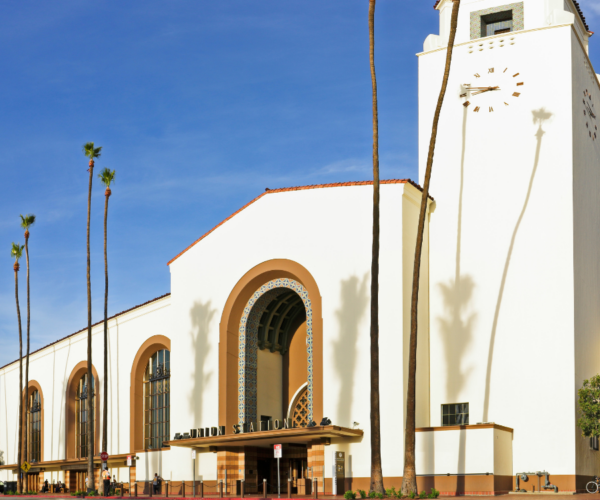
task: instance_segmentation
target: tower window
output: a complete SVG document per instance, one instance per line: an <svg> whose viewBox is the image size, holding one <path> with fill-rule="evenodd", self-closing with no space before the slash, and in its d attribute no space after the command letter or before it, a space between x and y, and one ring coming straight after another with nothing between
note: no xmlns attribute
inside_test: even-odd
<svg viewBox="0 0 600 500"><path fill-rule="evenodd" d="M513 11L511 10L481 16L481 37L486 37L513 31Z"/></svg>
<svg viewBox="0 0 600 500"><path fill-rule="evenodd" d="M465 425L469 425L469 403L461 403L457 404L442 404L442 426Z"/></svg>
<svg viewBox="0 0 600 500"><path fill-rule="evenodd" d="M496 35L500 35L504 33L521 31L525 29L524 18L524 9L523 2L519 2L470 12L470 39L472 40Z"/></svg>

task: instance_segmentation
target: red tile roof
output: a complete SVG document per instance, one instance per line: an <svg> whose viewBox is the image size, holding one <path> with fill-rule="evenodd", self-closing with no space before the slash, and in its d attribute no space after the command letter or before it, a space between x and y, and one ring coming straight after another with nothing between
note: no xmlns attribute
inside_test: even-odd
<svg viewBox="0 0 600 500"><path fill-rule="evenodd" d="M163 295L156 298L135 306L126 310L120 312L108 318L110 320L117 317L139 308L164 298L171 295L171 293L167 293ZM84 331L88 329L86 327L76 332L66 336L58 340L36 350L29 353L31 355L64 340ZM0 368L3 369L8 366L18 361L18 359L5 365ZM92 327L103 323L104 319L98 322L93 324ZM22 358L25 359L25 357Z"/></svg>
<svg viewBox="0 0 600 500"><path fill-rule="evenodd" d="M586 29L589 33L589 27L587 24L585 17L577 0L573 0L573 2L580 17ZM436 0L436 1L434 5L435 10L441 1L442 0Z"/></svg>
<svg viewBox="0 0 600 500"><path fill-rule="evenodd" d="M327 188L353 186L372 185L374 181L359 181L357 182L349 182L311 185L285 188L273 189L267 188L265 192L258 196L218 224L186 248L167 263L168 266L219 227L239 213L257 201L264 196L269 194L292 191L306 190L322 188ZM412 185L422 191L421 187L413 181L409 179L393 179L389 180L381 180L379 184L403 184L407 183Z"/></svg>

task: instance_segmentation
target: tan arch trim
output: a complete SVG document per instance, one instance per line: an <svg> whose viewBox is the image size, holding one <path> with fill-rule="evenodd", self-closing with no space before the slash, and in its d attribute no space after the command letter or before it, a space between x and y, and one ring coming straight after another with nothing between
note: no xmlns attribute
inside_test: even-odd
<svg viewBox="0 0 600 500"><path fill-rule="evenodd" d="M66 459L76 459L76 432L75 401L77 386L81 378L87 371L87 361L81 361L73 368L67 384L66 399L66 417L65 421L66 425L66 440L65 449ZM96 394L95 415L94 426L95 430L94 437L94 452L99 452L100 432L99 420L100 414L100 381L95 367L92 364L92 372L94 379Z"/></svg>
<svg viewBox="0 0 600 500"><path fill-rule="evenodd" d="M171 351L171 341L168 337L161 335L155 335L146 340L139 349L133 362L131 372L130 399L130 450L135 452L144 450L144 418L143 395L143 380L146 367L150 358L156 351L164 349Z"/></svg>
<svg viewBox="0 0 600 500"><path fill-rule="evenodd" d="M40 384L35 380L29 380L28 385L29 383L27 392L23 388L23 394L24 402L23 407L25 410L26 406L27 400L32 393L36 390L39 392L41 401L41 433L40 437L41 443L40 457L40 461L44 460L44 398L42 389ZM23 431L26 432L26 425ZM28 437L28 444L29 442L29 435ZM24 449L24 445L22 448Z"/></svg>
<svg viewBox="0 0 600 500"><path fill-rule="evenodd" d="M309 271L299 263L286 259L274 259L259 264L245 274L236 284L230 294L223 309L220 325L219 348L219 425L225 426L227 434L232 433L233 425L238 424L238 369L239 347L239 325L244 308L252 294L268 281L283 278L292 279L302 284L309 294L313 313L313 420L318 421L323 417L323 336L322 303L321 295L316 281Z"/></svg>

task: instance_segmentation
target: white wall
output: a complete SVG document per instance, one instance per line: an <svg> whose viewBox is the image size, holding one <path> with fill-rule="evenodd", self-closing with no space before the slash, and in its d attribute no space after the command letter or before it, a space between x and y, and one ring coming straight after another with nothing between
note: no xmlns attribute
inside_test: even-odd
<svg viewBox="0 0 600 500"><path fill-rule="evenodd" d="M598 307L600 300L600 225L598 209L600 200L600 129L600 108L600 89L597 78L584 51L573 33L572 38L572 66L573 148L573 218L575 309L575 374L573 391L575 403L577 398L576 392L582 385L584 380L600 373L600 311ZM591 476L595 474L600 466L600 452L589 449L589 441L581 436L581 430L573 429L577 446L577 473ZM594 119L583 113L584 109L583 99L595 107L598 118ZM592 94L591 100L583 95L586 90ZM597 139L589 138L590 131L597 134Z"/></svg>
<svg viewBox="0 0 600 500"><path fill-rule="evenodd" d="M497 37L494 50L489 43L481 51L466 44L455 50L448 91L441 117L431 188L437 207L430 224L431 382L431 425L440 425L440 404L464 402L470 403L470 422L492 421L515 429L514 466L517 470L545 469L556 475L575 473L574 424L574 323L572 165L571 26L530 32L514 32L514 45L501 46ZM445 53L440 51L419 56L419 121L420 179L424 174L435 101L442 75ZM483 109L478 113L463 106L461 84L476 82L475 73L488 83L487 72L489 67L519 75L521 97L507 97L510 106L494 104L495 112L488 112L488 104L499 97L490 93L471 98ZM543 401L552 400L552 419ZM478 9L489 2L477 2Z"/></svg>

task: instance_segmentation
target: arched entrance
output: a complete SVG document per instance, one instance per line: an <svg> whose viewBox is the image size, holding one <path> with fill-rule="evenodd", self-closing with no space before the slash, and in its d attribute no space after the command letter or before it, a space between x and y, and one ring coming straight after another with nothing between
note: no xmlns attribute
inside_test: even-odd
<svg viewBox="0 0 600 500"><path fill-rule="evenodd" d="M246 273L234 287L225 305L220 325L219 360L219 425L224 426L227 434L233 433L233 425L239 425L242 405L245 416L246 402L240 401L240 385L245 383L240 376L240 360L244 359L244 364L248 362L245 351L240 359L240 344L242 317L248 320L254 305L248 306L251 300L257 301L266 294L266 307L281 295L292 291L300 297L306 316L306 333L297 330L293 337L303 336L308 339L310 327L311 345L305 345L305 357L307 364L304 381L312 384L312 419L317 421L323 417L323 361L321 295L316 282L307 269L294 261L283 259L275 259L260 264ZM268 335L264 339L264 348L257 351L270 350L271 346ZM285 334L285 326L281 324L278 331ZM310 318L306 311L307 303L310 309ZM281 404L287 409L289 400ZM288 398L294 395L295 390L288 394ZM285 357L289 350L284 354L282 362L285 363ZM262 307L255 310L257 316ZM288 411L282 410L282 416L285 415ZM283 338L275 342L280 345ZM281 303L279 307L290 305ZM276 330L276 322L271 329ZM268 283L273 283L270 289ZM256 339L258 344L258 329ZM246 390L244 385L244 400ZM309 372L308 362L311 368Z"/></svg>
<svg viewBox="0 0 600 500"><path fill-rule="evenodd" d="M284 278L270 281L260 287L249 299L240 321L239 338L238 421L240 426L246 423L286 418L286 410L289 405L289 392L295 393L300 385L307 385L307 418L309 423L313 417L313 355L312 308L308 293L303 285L294 280ZM289 355L293 339L304 347L304 352L293 349L295 356ZM290 386L290 379L297 378L300 371L300 380L296 380L298 387ZM303 338L293 338L299 329L304 333ZM290 370L294 376L290 378ZM285 355L286 363L282 362Z"/></svg>

